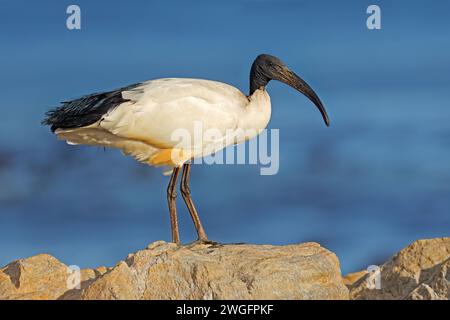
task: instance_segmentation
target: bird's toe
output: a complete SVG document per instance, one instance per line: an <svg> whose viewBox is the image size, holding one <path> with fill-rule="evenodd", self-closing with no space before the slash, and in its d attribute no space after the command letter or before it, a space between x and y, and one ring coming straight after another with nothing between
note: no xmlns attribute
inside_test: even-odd
<svg viewBox="0 0 450 320"><path fill-rule="evenodd" d="M204 245L215 246L219 246L223 245L218 242L207 239L197 239L197 240L189 244L188 246Z"/></svg>

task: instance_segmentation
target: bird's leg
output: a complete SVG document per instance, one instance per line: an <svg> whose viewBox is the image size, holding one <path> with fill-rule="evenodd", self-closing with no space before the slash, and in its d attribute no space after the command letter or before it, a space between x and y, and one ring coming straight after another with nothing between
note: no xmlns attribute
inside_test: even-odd
<svg viewBox="0 0 450 320"><path fill-rule="evenodd" d="M208 239L202 225L198 214L191 197L191 192L189 184L190 174L190 168L191 164L185 163L183 166L183 170L180 187L182 195L190 214L196 229L198 236L198 241L203 242L208 242Z"/></svg>
<svg viewBox="0 0 450 320"><path fill-rule="evenodd" d="M177 244L180 244L180 240L179 233L177 216L176 209L176 200L177 194L176 187L177 181L180 171L180 167L174 167L169 183L167 190L167 197L169 209L171 223L172 241Z"/></svg>

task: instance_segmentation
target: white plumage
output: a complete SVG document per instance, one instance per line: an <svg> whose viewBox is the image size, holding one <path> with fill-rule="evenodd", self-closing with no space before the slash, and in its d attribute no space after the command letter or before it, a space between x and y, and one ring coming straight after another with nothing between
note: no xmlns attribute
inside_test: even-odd
<svg viewBox="0 0 450 320"><path fill-rule="evenodd" d="M231 144L240 143L255 136L266 127L270 119L271 110L270 97L264 88L256 90L254 94L248 97L234 87L224 83L206 80L178 78L165 78L145 82L131 90L122 92L123 99L129 100L108 111L101 119L90 125L79 128L57 129L55 133L61 138L72 144L98 145L121 149L125 154L133 156L139 161L154 165L179 166L193 157L205 156ZM208 135L202 134L201 139L194 139L200 126L203 133L213 130L220 132L208 140ZM191 140L175 139L174 133L180 131L190 134ZM246 136L241 135L243 129L247 132Z"/></svg>

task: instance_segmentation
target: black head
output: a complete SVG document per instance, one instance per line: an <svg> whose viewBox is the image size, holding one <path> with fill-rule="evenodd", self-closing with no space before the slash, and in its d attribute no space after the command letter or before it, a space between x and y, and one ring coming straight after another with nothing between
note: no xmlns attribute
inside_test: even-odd
<svg viewBox="0 0 450 320"><path fill-rule="evenodd" d="M306 96L314 103L321 113L326 125L329 126L329 119L326 111L322 103L317 95L309 85L291 70L279 59L277 57L266 54L261 54L256 58L251 67L250 80L250 96L258 89L267 85L270 80L278 80L292 87Z"/></svg>

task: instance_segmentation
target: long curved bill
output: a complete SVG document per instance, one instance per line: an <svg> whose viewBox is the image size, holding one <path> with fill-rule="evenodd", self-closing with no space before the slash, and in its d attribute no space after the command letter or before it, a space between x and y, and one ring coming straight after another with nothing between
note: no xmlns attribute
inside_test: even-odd
<svg viewBox="0 0 450 320"><path fill-rule="evenodd" d="M282 81L295 89L306 96L313 102L320 112L326 125L326 126L330 126L330 121L325 108L322 103L320 99L314 91L306 82L293 72L286 68L285 77L283 77Z"/></svg>

